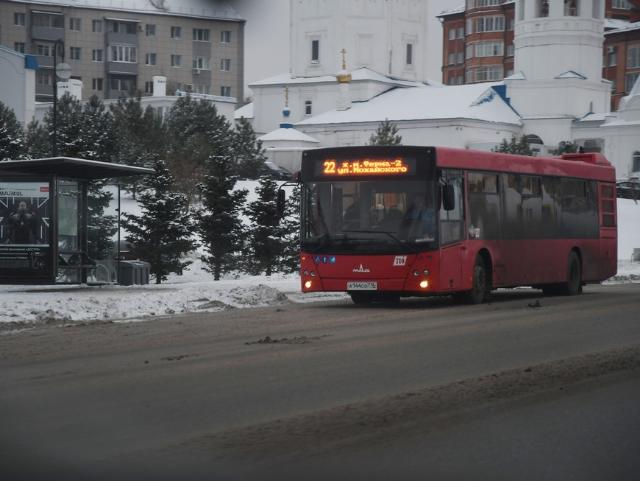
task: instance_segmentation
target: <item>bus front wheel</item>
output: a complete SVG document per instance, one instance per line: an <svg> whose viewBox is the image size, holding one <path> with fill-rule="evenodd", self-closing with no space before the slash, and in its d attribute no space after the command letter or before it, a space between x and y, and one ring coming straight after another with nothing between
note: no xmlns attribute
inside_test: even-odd
<svg viewBox="0 0 640 481"><path fill-rule="evenodd" d="M472 289L463 294L463 299L470 304L480 304L486 301L488 298L490 290L490 281L486 266L482 257L477 257L473 270Z"/></svg>

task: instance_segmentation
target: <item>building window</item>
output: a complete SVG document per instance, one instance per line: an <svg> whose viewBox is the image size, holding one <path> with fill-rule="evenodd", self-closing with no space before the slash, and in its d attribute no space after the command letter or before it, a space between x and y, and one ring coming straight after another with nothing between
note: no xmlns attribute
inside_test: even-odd
<svg viewBox="0 0 640 481"><path fill-rule="evenodd" d="M101 33L103 30L103 24L102 20L94 19L92 21L92 32L99 33Z"/></svg>
<svg viewBox="0 0 640 481"><path fill-rule="evenodd" d="M16 12L14 14L14 25L17 26L25 26L26 24L26 13Z"/></svg>
<svg viewBox="0 0 640 481"><path fill-rule="evenodd" d="M640 45L637 45L628 47L627 56L627 68L636 68L640 67Z"/></svg>
<svg viewBox="0 0 640 481"><path fill-rule="evenodd" d="M193 90L195 92L200 94L204 94L208 95L210 93L210 89L208 85L194 85Z"/></svg>
<svg viewBox="0 0 640 481"><path fill-rule="evenodd" d="M455 63L455 53L449 53L448 56L448 65L454 65Z"/></svg>
<svg viewBox="0 0 640 481"><path fill-rule="evenodd" d="M637 173L635 172L640 172L640 151L636 151L633 153L632 164L632 172Z"/></svg>
<svg viewBox="0 0 640 481"><path fill-rule="evenodd" d="M221 71L230 71L231 63L231 59L225 58L226 59L221 59L220 68Z"/></svg>
<svg viewBox="0 0 640 481"><path fill-rule="evenodd" d="M103 62L103 50L101 49L93 49L92 52L92 61L95 62Z"/></svg>
<svg viewBox="0 0 640 481"><path fill-rule="evenodd" d="M148 94L152 94L153 92L153 81L145 81L144 92Z"/></svg>
<svg viewBox="0 0 640 481"><path fill-rule="evenodd" d="M156 57L157 59L156 53L147 53L145 56L145 65L156 65Z"/></svg>
<svg viewBox="0 0 640 481"><path fill-rule="evenodd" d="M476 18L475 27L476 32L480 33L485 32L504 31L505 27L505 20L504 16L493 16L491 17L484 17Z"/></svg>
<svg viewBox="0 0 640 481"><path fill-rule="evenodd" d="M537 0L537 17L548 17L549 15L549 1L547 0Z"/></svg>
<svg viewBox="0 0 640 481"><path fill-rule="evenodd" d="M69 30L76 31L81 31L81 18L73 17L69 19Z"/></svg>
<svg viewBox="0 0 640 481"><path fill-rule="evenodd" d="M463 52L457 52L456 55L456 64L463 64L464 62L464 57Z"/></svg>
<svg viewBox="0 0 640 481"><path fill-rule="evenodd" d="M182 63L182 57L183 56L179 55L172 54L171 57L170 62L172 67L181 67Z"/></svg>
<svg viewBox="0 0 640 481"><path fill-rule="evenodd" d="M613 8L620 9L629 10L631 9L631 5L629 1L627 0L613 0L612 5Z"/></svg>
<svg viewBox="0 0 640 481"><path fill-rule="evenodd" d="M229 86L221 86L221 88L220 93L221 91L221 96L228 97L232 96L231 95L231 87Z"/></svg>
<svg viewBox="0 0 640 481"><path fill-rule="evenodd" d="M517 5L517 12L519 22L524 20L524 0L518 0Z"/></svg>
<svg viewBox="0 0 640 481"><path fill-rule="evenodd" d="M171 26L170 34L171 38L177 39L181 38L181 27L179 26Z"/></svg>
<svg viewBox="0 0 640 481"><path fill-rule="evenodd" d="M146 24L145 29L146 36L155 36L156 34L156 25L154 24Z"/></svg>
<svg viewBox="0 0 640 481"><path fill-rule="evenodd" d="M33 26L37 27L58 28L64 29L64 16L61 14L34 13L33 13L32 16L32 22Z"/></svg>
<svg viewBox="0 0 640 481"><path fill-rule="evenodd" d="M23 42L15 42L14 45L14 50L20 53L25 53L25 43Z"/></svg>
<svg viewBox="0 0 640 481"><path fill-rule="evenodd" d="M93 78L92 81L92 89L95 91L102 91L103 89L103 78Z"/></svg>
<svg viewBox="0 0 640 481"><path fill-rule="evenodd" d="M466 35L471 35L473 32L473 19L470 18L466 20L466 27L465 31Z"/></svg>
<svg viewBox="0 0 640 481"><path fill-rule="evenodd" d="M210 30L208 29L193 29L193 41L197 41L208 42L210 41Z"/></svg>
<svg viewBox="0 0 640 481"><path fill-rule="evenodd" d="M320 41L316 39L315 39L311 41L311 63L319 63L320 45Z"/></svg>
<svg viewBox="0 0 640 481"><path fill-rule="evenodd" d="M515 22L514 18L507 18L506 23L506 27L508 31L513 31Z"/></svg>
<svg viewBox="0 0 640 481"><path fill-rule="evenodd" d="M503 79L503 69L502 65L495 65L493 66L487 66L479 67L471 69L467 69L466 74L466 82L469 83L490 81L499 80Z"/></svg>
<svg viewBox="0 0 640 481"><path fill-rule="evenodd" d="M306 100L305 103L305 115L312 115L312 101L310 100Z"/></svg>
<svg viewBox="0 0 640 481"><path fill-rule="evenodd" d="M460 39L464 37L464 27L458 27L456 30L456 38Z"/></svg>
<svg viewBox="0 0 640 481"><path fill-rule="evenodd" d="M564 16L578 16L578 0L564 0Z"/></svg>
<svg viewBox="0 0 640 481"><path fill-rule="evenodd" d="M193 69L205 70L209 70L210 69L209 58L204 57L200 56L194 56L193 58L192 65Z"/></svg>
<svg viewBox="0 0 640 481"><path fill-rule="evenodd" d="M616 66L617 64L617 48L614 46L607 46L606 49L607 54L606 65L609 67Z"/></svg>
<svg viewBox="0 0 640 481"><path fill-rule="evenodd" d="M514 46L513 44L509 44L508 46L507 44L506 55L507 56L511 57L514 56Z"/></svg>
<svg viewBox="0 0 640 481"><path fill-rule="evenodd" d="M504 46L503 42L483 42L475 44L475 57L485 57L502 56L504 53Z"/></svg>
<svg viewBox="0 0 640 481"><path fill-rule="evenodd" d="M109 26L110 32L134 35L136 34L136 29L137 23L133 22L128 22L110 21Z"/></svg>
<svg viewBox="0 0 640 481"><path fill-rule="evenodd" d="M36 83L39 85L49 86L53 84L52 79L53 72L50 70L46 70L40 69L36 71Z"/></svg>
<svg viewBox="0 0 640 481"><path fill-rule="evenodd" d="M474 44L467 44L466 47L466 57L467 59L471 59L474 58Z"/></svg>
<svg viewBox="0 0 640 481"><path fill-rule="evenodd" d="M51 45L49 44L36 44L36 48L35 49L36 55L48 57L53 56L53 49Z"/></svg>
<svg viewBox="0 0 640 481"><path fill-rule="evenodd" d="M110 62L131 63L137 63L137 48L133 46L115 45L110 46Z"/></svg>
<svg viewBox="0 0 640 481"><path fill-rule="evenodd" d="M449 40L454 40L456 37L456 29L454 28L450 28L448 32L448 36Z"/></svg>
<svg viewBox="0 0 640 481"><path fill-rule="evenodd" d="M226 31L221 31L220 42L221 43L231 43L231 31L225 30Z"/></svg>
<svg viewBox="0 0 640 481"><path fill-rule="evenodd" d="M130 92L130 93L134 91L136 86L133 78L111 78L110 83L110 89L113 91L119 91Z"/></svg>
<svg viewBox="0 0 640 481"><path fill-rule="evenodd" d="M73 60L81 60L81 48L79 47L70 47L70 59Z"/></svg>
<svg viewBox="0 0 640 481"><path fill-rule="evenodd" d="M413 63L413 44L411 43L407 43L406 46L406 64L408 65L412 65Z"/></svg>
<svg viewBox="0 0 640 481"><path fill-rule="evenodd" d="M625 91L628 93L632 90L637 80L640 75L640 72L636 72L634 73L629 73L625 75Z"/></svg>

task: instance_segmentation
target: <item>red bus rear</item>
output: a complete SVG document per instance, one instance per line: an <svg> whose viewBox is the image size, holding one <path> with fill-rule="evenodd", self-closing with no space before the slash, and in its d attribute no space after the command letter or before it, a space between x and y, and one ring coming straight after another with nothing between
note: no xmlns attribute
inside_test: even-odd
<svg viewBox="0 0 640 481"><path fill-rule="evenodd" d="M301 174L302 188L301 284L303 292L347 291L356 303L395 301L404 296L459 294L474 303L483 302L491 290L501 287L532 286L548 293L578 294L584 284L600 282L616 274L617 254L615 171L601 154L572 154L557 158L531 157L439 147L369 146L310 150L303 154Z"/></svg>

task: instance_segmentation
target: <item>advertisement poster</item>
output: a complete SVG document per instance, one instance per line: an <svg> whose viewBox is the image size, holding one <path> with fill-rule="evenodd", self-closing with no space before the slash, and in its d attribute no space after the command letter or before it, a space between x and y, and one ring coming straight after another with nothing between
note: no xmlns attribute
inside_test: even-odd
<svg viewBox="0 0 640 481"><path fill-rule="evenodd" d="M52 204L50 200L49 182L0 182L0 276L25 274L42 275L48 273L50 261L50 225Z"/></svg>

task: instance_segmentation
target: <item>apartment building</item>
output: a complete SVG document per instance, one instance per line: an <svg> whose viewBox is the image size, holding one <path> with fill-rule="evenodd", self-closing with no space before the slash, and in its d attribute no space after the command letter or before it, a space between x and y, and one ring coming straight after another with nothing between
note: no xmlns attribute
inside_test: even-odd
<svg viewBox="0 0 640 481"><path fill-rule="evenodd" d="M95 94L106 99L139 93L144 96L153 94L153 76L167 77L167 94L172 95L178 90L243 99L243 79L244 21L226 1L208 0L77 0L73 2L16 0L0 0L0 44L20 52L35 55L39 65L36 77L36 100L49 102L53 95L53 76L54 54L58 63L63 61L71 66L71 77L83 81L82 98Z"/></svg>
<svg viewBox="0 0 640 481"><path fill-rule="evenodd" d="M500 80L514 74L514 27L515 1L503 0L466 0L466 3L455 9L444 12L438 16L443 26L443 83L453 85ZM604 60L603 77L614 82L614 91L612 97L612 109L616 108L621 97L628 94L640 72L640 12L639 1L623 0L605 0L606 32L603 50ZM564 7L566 16L578 15L581 0L565 0ZM536 6L541 16L545 16L545 8L548 16L549 1L537 0Z"/></svg>

